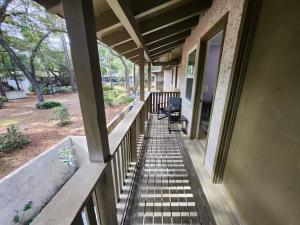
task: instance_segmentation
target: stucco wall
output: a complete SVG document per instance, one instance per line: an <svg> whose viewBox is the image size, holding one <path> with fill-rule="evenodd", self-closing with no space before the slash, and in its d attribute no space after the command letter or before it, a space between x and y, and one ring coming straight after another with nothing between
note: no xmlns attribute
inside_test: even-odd
<svg viewBox="0 0 300 225"><path fill-rule="evenodd" d="M164 84L163 91L171 91L172 89L172 83L171 85L172 79L172 70L164 70L163 74L164 76Z"/></svg>
<svg viewBox="0 0 300 225"><path fill-rule="evenodd" d="M233 200L236 207L248 225L300 225L300 219L300 85L300 71L299 62L300 44L299 40L300 34L300 16L299 12L300 4L298 0L288 0L284 2L269 0L264 0L251 53L235 125L225 171L224 184Z"/></svg>
<svg viewBox="0 0 300 225"><path fill-rule="evenodd" d="M185 99L186 73L187 52L196 45L197 47L197 61L198 63L198 58L200 39L228 12L228 19L224 42L224 46L220 65L220 69L217 86L214 103L212 111L211 122L206 154L205 165L208 170L209 174L211 174L213 169L216 151L218 145L225 105L228 89L232 67L240 24L244 4L244 0L214 0L211 8L202 15L198 25L192 32L191 36L187 38L185 43L184 43L182 55L182 70L179 74L178 79L179 80L178 85L181 91L181 95L183 99L183 115L185 115L189 121L191 121L192 115L193 101L191 102ZM194 96L196 80L194 78L193 91L192 97ZM189 125L188 132L190 134L191 125L190 127Z"/></svg>

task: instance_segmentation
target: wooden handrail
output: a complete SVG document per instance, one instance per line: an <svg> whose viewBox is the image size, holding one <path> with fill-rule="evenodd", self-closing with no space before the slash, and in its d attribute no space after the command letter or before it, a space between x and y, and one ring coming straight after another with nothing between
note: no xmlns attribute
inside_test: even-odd
<svg viewBox="0 0 300 225"><path fill-rule="evenodd" d="M82 215L83 210L92 225L96 224L95 219L100 217L99 210L100 206L105 207L106 202L104 202L99 194L103 190L109 188L115 197L115 202L119 201L118 197L122 191L123 186L129 167L130 163L137 160L136 148L139 135L144 132L145 122L148 118L148 113L152 111L153 92L145 96L145 101L136 103L133 108L118 124L111 132L108 136L111 157L107 164L103 163L87 163L80 167L35 219L32 224L35 225L66 225L75 224L84 225ZM104 181L107 176L114 176L114 183L113 187L106 187ZM165 92L164 99L171 96L178 96L178 92ZM154 95L158 95L155 91ZM94 208L97 209L95 213Z"/></svg>
<svg viewBox="0 0 300 225"><path fill-rule="evenodd" d="M106 164L102 163L87 163L77 170L74 174L59 191L35 219L32 223L32 225L68 225L72 223L77 214L81 212L81 210L84 206L86 201L90 196L100 178L103 173Z"/></svg>

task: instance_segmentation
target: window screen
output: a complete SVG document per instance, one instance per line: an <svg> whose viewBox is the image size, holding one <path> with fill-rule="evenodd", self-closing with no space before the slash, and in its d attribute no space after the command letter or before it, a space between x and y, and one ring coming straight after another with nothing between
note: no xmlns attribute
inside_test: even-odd
<svg viewBox="0 0 300 225"><path fill-rule="evenodd" d="M186 85L186 95L185 97L189 100L191 100L192 94L193 80L193 78L187 78Z"/></svg>

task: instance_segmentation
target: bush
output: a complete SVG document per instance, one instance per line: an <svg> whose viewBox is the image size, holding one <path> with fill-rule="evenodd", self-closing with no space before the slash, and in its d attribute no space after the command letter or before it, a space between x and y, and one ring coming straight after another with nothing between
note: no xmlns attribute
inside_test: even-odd
<svg viewBox="0 0 300 225"><path fill-rule="evenodd" d="M61 106L61 103L60 102L52 101L43 101L45 102L40 102L36 104L36 108L39 109L52 109L52 108Z"/></svg>
<svg viewBox="0 0 300 225"><path fill-rule="evenodd" d="M2 96L0 96L0 109L3 107L4 103L5 100L6 102L6 98Z"/></svg>
<svg viewBox="0 0 300 225"><path fill-rule="evenodd" d="M31 84L28 88L28 91L32 93L34 92L34 90Z"/></svg>
<svg viewBox="0 0 300 225"><path fill-rule="evenodd" d="M27 138L18 128L13 125L7 128L7 133L1 135L0 138L0 151L4 152L8 152L12 150L20 147L30 142L29 141Z"/></svg>
<svg viewBox="0 0 300 225"><path fill-rule="evenodd" d="M64 86L60 87L55 87L54 90L55 93L72 93L73 92L72 87L68 86Z"/></svg>
<svg viewBox="0 0 300 225"><path fill-rule="evenodd" d="M57 121L58 126L63 126L67 125L70 121L70 115L67 107L66 107L62 105L54 108L53 109L53 119Z"/></svg>
<svg viewBox="0 0 300 225"><path fill-rule="evenodd" d="M121 94L123 95L119 95L114 101L115 103L120 104L128 104L134 100L134 97L130 96L125 95L127 94Z"/></svg>
<svg viewBox="0 0 300 225"><path fill-rule="evenodd" d="M108 91L112 90L110 86L111 85L103 84L102 83L102 87L103 91Z"/></svg>
<svg viewBox="0 0 300 225"><path fill-rule="evenodd" d="M52 92L51 91L50 87L46 86L47 85L42 85L41 87L41 91L43 95L48 95Z"/></svg>

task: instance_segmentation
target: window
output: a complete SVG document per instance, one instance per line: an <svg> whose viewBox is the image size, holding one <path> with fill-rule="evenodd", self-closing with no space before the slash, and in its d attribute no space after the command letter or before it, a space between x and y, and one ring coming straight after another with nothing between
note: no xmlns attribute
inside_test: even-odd
<svg viewBox="0 0 300 225"><path fill-rule="evenodd" d="M192 95L193 82L195 73L195 69L196 53L196 49L191 52L190 52L188 56L187 71L186 70L187 75L186 86L186 90L185 97L190 101L191 101Z"/></svg>

